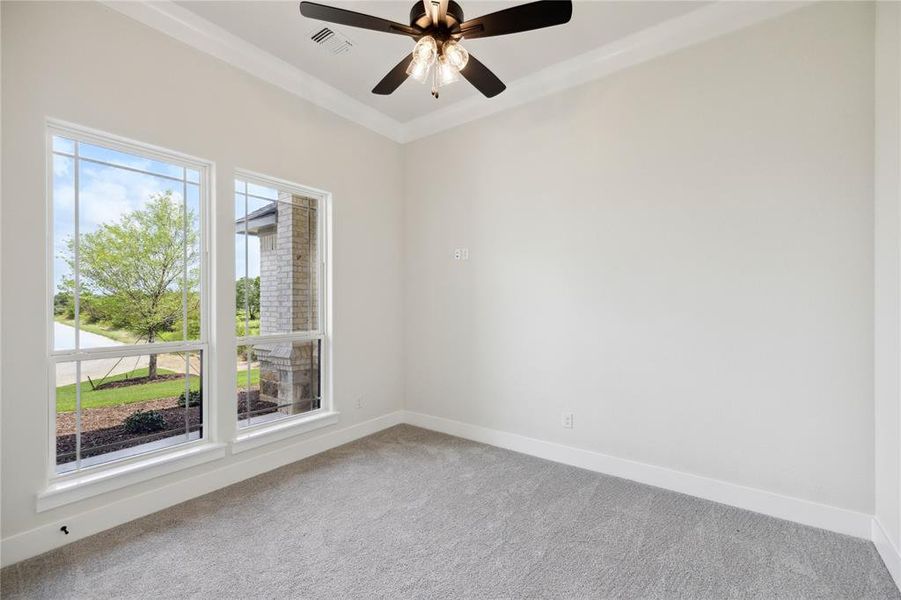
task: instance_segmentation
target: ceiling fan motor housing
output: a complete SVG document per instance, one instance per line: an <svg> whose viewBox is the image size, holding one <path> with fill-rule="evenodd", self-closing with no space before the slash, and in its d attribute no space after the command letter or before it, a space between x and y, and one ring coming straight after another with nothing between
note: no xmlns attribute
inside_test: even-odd
<svg viewBox="0 0 901 600"><path fill-rule="evenodd" d="M413 4L410 13L410 22L411 26L418 27L422 29L428 29L431 21L425 10L423 1L418 1ZM461 6L453 0L449 0L446 15L446 26L449 32L460 26L458 25L464 22L464 14Z"/></svg>
<svg viewBox="0 0 901 600"><path fill-rule="evenodd" d="M409 76L423 83L431 73L433 77L433 95L437 96L437 88L457 80L462 76L489 99L506 90L504 83L484 65L459 44L461 40L507 35L569 23L572 16L572 0L536 0L494 12L466 21L462 8L456 0L416 0L410 11L410 25L374 16L320 4L311 0L302 0L299 7L301 14L307 18L411 38L417 43L412 52L406 56L373 88L372 92L381 95L392 94Z"/></svg>

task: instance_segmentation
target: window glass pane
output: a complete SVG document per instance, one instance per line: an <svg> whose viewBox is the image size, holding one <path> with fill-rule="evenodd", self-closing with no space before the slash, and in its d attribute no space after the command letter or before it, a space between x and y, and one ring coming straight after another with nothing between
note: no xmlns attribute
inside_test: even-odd
<svg viewBox="0 0 901 600"><path fill-rule="evenodd" d="M279 195L278 190L273 188L255 184L253 183L247 183L247 192L249 195L271 200L277 200Z"/></svg>
<svg viewBox="0 0 901 600"><path fill-rule="evenodd" d="M242 232L235 235L235 253L236 295L235 299L236 313L235 321L236 327L236 334L239 338L250 334L248 328L249 313L246 307L245 290L244 284L245 278L245 255L246 257L245 245L247 241Z"/></svg>
<svg viewBox="0 0 901 600"><path fill-rule="evenodd" d="M184 168L180 166L95 145L82 142L79 146L79 153L80 157L111 164L140 170L181 180L185 178Z"/></svg>
<svg viewBox="0 0 901 600"><path fill-rule="evenodd" d="M239 391L238 408L239 426L261 423L316 410L321 407L321 340L255 344L242 363L239 358L238 372ZM247 376L239 374L246 371L249 359L251 384L246 386ZM244 400L249 396L250 400L249 408Z"/></svg>
<svg viewBox="0 0 901 600"><path fill-rule="evenodd" d="M188 182L195 183L199 184L200 174L198 170L190 169L186 169L186 178Z"/></svg>
<svg viewBox="0 0 901 600"><path fill-rule="evenodd" d="M270 415L276 410L277 406L273 401L261 401L259 390L259 363L251 346L239 346L237 357L237 387L238 391L237 408L239 426L244 426L261 423L271 419Z"/></svg>
<svg viewBox="0 0 901 600"><path fill-rule="evenodd" d="M82 335L92 334L94 347L184 340L185 308L188 313L188 339L199 339L200 297L200 202L199 185L188 185L159 177L132 172L117 167L79 161L79 269L81 289L80 304Z"/></svg>
<svg viewBox="0 0 901 600"><path fill-rule="evenodd" d="M275 203L257 199L236 193L235 203L236 207L235 269L236 275L236 331L239 336L260 335L260 271L261 231L263 236L275 227Z"/></svg>
<svg viewBox="0 0 901 600"><path fill-rule="evenodd" d="M56 423L57 473L75 470L79 462L81 468L120 459L202 438L202 357L199 351L192 352L96 359L57 365L56 390ZM80 411L76 410L76 398L80 398Z"/></svg>
<svg viewBox="0 0 901 600"><path fill-rule="evenodd" d="M183 286L186 284L185 312L187 316L187 326L184 331L186 340L200 340L200 314L201 310L200 293L201 269L201 229L200 200L199 185L187 184L186 189L187 196L185 200L187 237L186 258L187 277L184 281Z"/></svg>
<svg viewBox="0 0 901 600"><path fill-rule="evenodd" d="M282 335L297 332L318 331L320 326L319 305L320 279L318 202L314 199L283 193L279 201L271 202L238 193L236 197L236 246L235 251L237 329L238 335Z"/></svg>
<svg viewBox="0 0 901 600"><path fill-rule="evenodd" d="M74 154L75 148L75 142L72 140L58 136L53 136L52 141L52 148L53 152L59 152L69 154Z"/></svg>
<svg viewBox="0 0 901 600"><path fill-rule="evenodd" d="M53 284L54 350L69 350L75 348L76 330L74 326L75 310L74 277L71 263L74 259L72 248L75 232L74 163L74 159L57 155L53 155L53 185L52 189L53 213L53 238L52 242L53 264Z"/></svg>

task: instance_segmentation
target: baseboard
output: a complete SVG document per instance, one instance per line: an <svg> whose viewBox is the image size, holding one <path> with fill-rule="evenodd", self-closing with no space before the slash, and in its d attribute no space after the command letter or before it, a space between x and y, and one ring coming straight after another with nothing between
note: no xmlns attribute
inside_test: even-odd
<svg viewBox="0 0 901 600"><path fill-rule="evenodd" d="M897 586L901 589L901 554L898 549L890 539L878 518L874 517L871 524L871 538L886 567Z"/></svg>
<svg viewBox="0 0 901 600"><path fill-rule="evenodd" d="M312 437L306 437L287 447L281 446L276 450L247 457L240 453L241 459L218 468L144 493L117 501L99 508L74 515L0 540L0 565L6 566L127 522L291 463L372 434L403 422L403 411L396 411L349 427L327 431ZM59 528L65 524L70 535L62 535Z"/></svg>
<svg viewBox="0 0 901 600"><path fill-rule="evenodd" d="M836 507L657 466L496 430L461 422L410 411L404 411L404 422L420 427L554 461L663 488L778 518L870 540L872 515Z"/></svg>
<svg viewBox="0 0 901 600"><path fill-rule="evenodd" d="M289 446L226 464L219 468L134 496L8 537L0 541L0 563L5 566L42 553L113 527L369 435L398 424L405 423L534 456L683 493L760 513L873 541L896 582L901 581L901 557L874 516L683 472L456 421L409 411L397 411L365 422L302 439ZM63 536L60 532L61 525L67 525L71 535Z"/></svg>

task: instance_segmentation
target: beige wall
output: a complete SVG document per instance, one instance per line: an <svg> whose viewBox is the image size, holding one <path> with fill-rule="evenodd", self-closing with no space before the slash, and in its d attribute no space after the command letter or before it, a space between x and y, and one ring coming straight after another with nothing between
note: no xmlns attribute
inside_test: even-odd
<svg viewBox="0 0 901 600"><path fill-rule="evenodd" d="M408 409L869 513L873 511L873 49L874 5L866 3L823 3L625 71L608 78L405 146L406 405ZM436 149L462 185L438 185L421 159ZM470 247L470 261L453 261L454 247ZM574 429L560 427L561 411L574 412Z"/></svg>
<svg viewBox="0 0 901 600"><path fill-rule="evenodd" d="M897 456L874 460L874 355L891 362L898 338L873 334L874 303L888 308L897 296L895 204L874 205L874 5L858 3L817 5L403 148L97 4L2 2L2 10L2 350L2 536L9 536L208 472L231 458L38 515L34 499L45 483L47 403L45 277L35 264L45 264L43 118L56 117L216 161L217 185L215 297L233 301L232 171L239 166L334 193L335 397L343 428L402 407L869 513L882 504L897 517ZM235 392L230 350L217 356L217 400L229 416ZM465 186L437 185L421 159L438 149ZM234 342L233 313L227 305L217 312L215 344L228 349ZM897 453L897 423L876 431L884 450ZM879 397L892 398L895 367L885 362ZM561 411L575 413L574 430L560 428ZM876 407L897 422L897 401ZM234 424L224 417L216 433L227 440ZM469 247L470 261L453 261L455 247ZM874 241L882 278L874 295ZM874 500L874 467L895 475L882 477ZM898 316L888 309L877 323L892 326Z"/></svg>
<svg viewBox="0 0 901 600"><path fill-rule="evenodd" d="M2 268L3 377L2 384L2 533L4 537L223 466L232 458L47 512L35 513L35 495L43 488L46 469L48 406L47 398L45 281L42 266L46 260L43 131L45 117L55 117L215 161L217 197L215 211L215 296L220 302L215 343L224 349L234 345L232 173L238 166L334 193L334 394L343 427L402 408L401 335L401 284L402 198L400 146L299 99L95 3L2 2L2 171L15 177L3 177ZM225 440L232 434L235 391L233 350L214 356L217 368L216 399L223 415L218 433ZM354 409L354 398L365 393L363 408Z"/></svg>
<svg viewBox="0 0 901 600"><path fill-rule="evenodd" d="M901 264L901 5L893 2L879 2L876 35L876 81L875 246L875 371L875 515L896 549L901 539L901 502L899 486L901 443L899 428L899 402L901 398Z"/></svg>

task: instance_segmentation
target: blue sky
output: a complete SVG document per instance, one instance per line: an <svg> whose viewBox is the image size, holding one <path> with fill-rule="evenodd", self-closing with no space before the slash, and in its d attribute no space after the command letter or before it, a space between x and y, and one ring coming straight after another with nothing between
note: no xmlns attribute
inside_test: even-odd
<svg viewBox="0 0 901 600"><path fill-rule="evenodd" d="M80 143L79 148L80 161L79 180L79 227L82 234L94 231L103 224L115 222L127 213L142 208L153 195L169 191L177 201L182 201L185 185L181 182L156 175L131 171L117 165L180 178L185 175L188 181L186 186L188 206L199 217L199 183L199 172L188 170L187 174L178 166L88 144ZM74 189L75 159L64 154L74 154L74 145L71 141L56 137L54 141L53 172L54 266L54 283L58 288L63 279L72 277L65 259L67 240L74 235ZM245 236L235 234L235 278L239 278L245 275L245 253L249 260L246 266L248 277L257 277L260 271L260 241L255 235L248 238L245 252ZM252 212L269 203L267 199L277 200L278 190L248 183L246 201L247 211ZM244 182L236 182L234 214L236 221L245 215ZM92 159L113 164L102 164L83 159Z"/></svg>
<svg viewBox="0 0 901 600"><path fill-rule="evenodd" d="M135 172L113 166L100 164L81 159L79 174L80 233L88 233L96 230L101 224L116 222L127 213L143 207L154 194L171 191L174 199L182 202L184 186L181 182L163 177ZM54 153L53 161L54 281L58 287L63 278L70 277L70 270L64 258L67 241L74 233L74 182L75 166L73 157ZM78 147L81 156L138 169L181 178L184 172L181 167L83 143ZM187 183L187 205L194 214L199 228L199 184ZM72 142L54 137L54 151L71 153L74 149ZM199 182L199 172L188 170L188 181Z"/></svg>
<svg viewBox="0 0 901 600"><path fill-rule="evenodd" d="M272 204L265 199L277 200L279 190L235 180L234 204L236 221L245 217L245 201L247 213L251 213L267 205ZM249 236L247 240L247 276L252 278L260 275L260 251L259 238L255 236ZM245 236L236 234L235 263L236 279L240 279L245 273Z"/></svg>

